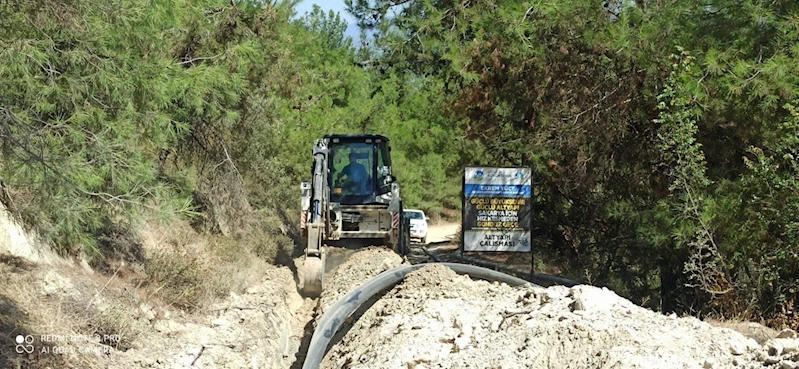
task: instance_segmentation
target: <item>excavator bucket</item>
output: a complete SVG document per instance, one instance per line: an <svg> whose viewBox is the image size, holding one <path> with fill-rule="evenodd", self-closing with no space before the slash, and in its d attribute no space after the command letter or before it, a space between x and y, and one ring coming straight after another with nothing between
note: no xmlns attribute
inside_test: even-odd
<svg viewBox="0 0 799 369"><path fill-rule="evenodd" d="M300 275L301 275L301 288L302 292L306 297L317 298L323 290L324 286L324 274L325 270L323 256L314 256L308 255L305 258Z"/></svg>
<svg viewBox="0 0 799 369"><path fill-rule="evenodd" d="M301 291L307 297L315 298L320 295L324 287L325 255L323 245L323 233L324 225L317 222L305 226L307 229L306 249L305 258L301 270L299 274L301 278ZM315 217L315 220L320 219Z"/></svg>

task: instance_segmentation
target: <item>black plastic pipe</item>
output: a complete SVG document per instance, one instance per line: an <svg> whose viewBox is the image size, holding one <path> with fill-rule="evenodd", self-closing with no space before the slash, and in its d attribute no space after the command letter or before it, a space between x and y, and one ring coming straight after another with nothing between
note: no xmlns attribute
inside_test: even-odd
<svg viewBox="0 0 799 369"><path fill-rule="evenodd" d="M375 295L395 285L405 278L408 273L429 265L445 265L457 273L485 280L503 282L511 286L531 285L536 286L528 281L500 272L477 266L445 262L443 263L431 263L403 266L386 271L369 280L357 288L349 292L330 307L318 323L311 340L302 369L317 369L325 355L328 345L345 320L365 302Z"/></svg>

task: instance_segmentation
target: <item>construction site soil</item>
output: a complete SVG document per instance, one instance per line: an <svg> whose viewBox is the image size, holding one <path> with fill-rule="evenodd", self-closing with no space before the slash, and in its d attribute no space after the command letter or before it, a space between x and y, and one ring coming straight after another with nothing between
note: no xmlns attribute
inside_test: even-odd
<svg viewBox="0 0 799 369"><path fill-rule="evenodd" d="M799 339L793 330L757 336L714 326L691 317L667 316L638 306L606 289L589 286L513 287L504 284L471 279L439 264L430 264L409 274L404 280L363 304L335 334L321 368L400 368L405 369L450 368L764 368L797 369L799 361ZM264 265L256 279L246 288L200 310L187 312L168 306L154 306L130 291L135 287L91 272L90 268L71 262L41 263L26 257L24 252L13 251L0 261L0 368L224 368L301 368L316 323L338 299L380 273L410 262L385 248L374 247L358 250L329 250L332 257L325 290L319 299L303 299L297 291L297 279L290 268ZM42 353L42 347L77 343L45 343L41 335L87 334L73 321L90 310L99 314L115 314L134 335L123 337L124 347L101 341L80 343L86 347L101 348L92 352ZM34 335L35 354L15 353L19 336ZM61 329L52 324L57 321L65 322Z"/></svg>
<svg viewBox="0 0 799 369"><path fill-rule="evenodd" d="M794 369L799 361L799 344L793 331L785 331L782 338L768 340L762 344L731 329L715 327L692 317L667 316L638 306L606 289L586 286L544 288L533 286L513 288L501 283L473 280L440 265L434 264L409 274L406 279L356 314L343 328L322 363L323 368L598 368L771 368ZM360 251L337 268L329 280L332 288L323 295L321 307L329 306L349 290L382 271L403 261L398 257L382 249ZM338 288L338 283L349 287Z"/></svg>

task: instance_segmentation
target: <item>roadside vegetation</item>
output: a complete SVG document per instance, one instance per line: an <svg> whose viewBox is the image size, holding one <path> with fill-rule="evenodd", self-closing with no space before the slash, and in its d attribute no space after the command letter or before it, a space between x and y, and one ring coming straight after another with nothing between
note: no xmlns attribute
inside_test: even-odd
<svg viewBox="0 0 799 369"><path fill-rule="evenodd" d="M633 300L665 311L742 318L763 317L775 325L799 325L799 163L799 5L794 1L619 2L354 0L348 2L361 27L375 33L364 45L343 36L346 25L335 13L294 14L292 1L53 1L37 0L0 3L0 174L3 204L66 255L88 254L99 267L110 259L151 260L144 272L153 284L175 279L189 287L205 280L190 270L201 262L175 254L137 256L138 232L146 222L188 222L222 261L244 249L270 262L292 256L296 237L298 184L307 177L312 140L332 131L381 133L392 139L394 163L406 202L435 216L459 210L462 169L464 165L525 166L534 168L535 247L571 277L610 287ZM173 292L188 307L207 292L186 288Z"/></svg>

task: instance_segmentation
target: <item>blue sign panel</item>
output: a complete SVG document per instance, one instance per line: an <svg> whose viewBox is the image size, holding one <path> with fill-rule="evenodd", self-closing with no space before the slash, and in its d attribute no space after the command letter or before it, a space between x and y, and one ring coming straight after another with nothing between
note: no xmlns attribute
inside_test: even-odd
<svg viewBox="0 0 799 369"><path fill-rule="evenodd" d="M464 170L464 214L462 227L463 231L464 251L502 251L531 252L531 232L530 228L532 205L532 174L530 168L507 168L471 167Z"/></svg>

